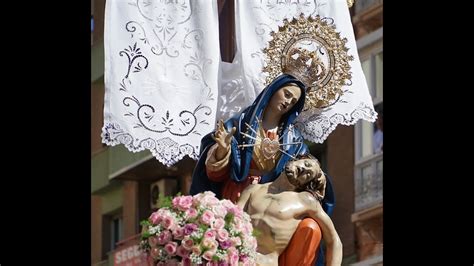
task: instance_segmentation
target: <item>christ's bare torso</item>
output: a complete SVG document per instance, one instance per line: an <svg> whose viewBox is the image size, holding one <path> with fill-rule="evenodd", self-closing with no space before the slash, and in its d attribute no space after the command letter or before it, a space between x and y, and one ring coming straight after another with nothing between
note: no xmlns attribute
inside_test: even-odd
<svg viewBox="0 0 474 266"><path fill-rule="evenodd" d="M253 226L262 232L257 237L258 244L258 253L267 254L275 251L280 255L288 244L307 208L301 200L300 193L291 191L287 191L276 194L268 193L269 184L258 185L251 195L251 199L248 204L247 211L251 218Z"/></svg>
<svg viewBox="0 0 474 266"><path fill-rule="evenodd" d="M305 217L309 217L317 222L319 226L326 245L326 258L327 265L340 266L342 261L342 245L336 230L330 218L324 211L319 200L324 197L326 180L316 159L303 158L290 161L285 165L285 171L275 181L268 183L251 185L244 190L238 202L239 207L243 208L251 217L253 227L261 232L257 236L258 247L257 248L257 265L278 265L279 257L288 245L300 223ZM314 254L315 250L304 249L302 254Z"/></svg>

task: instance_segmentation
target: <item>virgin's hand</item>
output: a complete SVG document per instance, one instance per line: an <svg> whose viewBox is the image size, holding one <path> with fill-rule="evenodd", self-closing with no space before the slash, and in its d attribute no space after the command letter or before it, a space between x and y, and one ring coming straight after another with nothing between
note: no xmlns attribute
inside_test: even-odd
<svg viewBox="0 0 474 266"><path fill-rule="evenodd" d="M228 151L230 147L231 140L233 135L236 131L236 127L232 128L230 133L227 132L224 126L223 120L219 120L217 128L214 135L212 137L216 142L218 146L216 156L218 160L222 159Z"/></svg>

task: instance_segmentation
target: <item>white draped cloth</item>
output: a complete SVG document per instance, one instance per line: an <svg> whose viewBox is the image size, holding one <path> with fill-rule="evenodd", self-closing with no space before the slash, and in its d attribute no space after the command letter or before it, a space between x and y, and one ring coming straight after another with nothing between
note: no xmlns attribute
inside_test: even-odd
<svg viewBox="0 0 474 266"><path fill-rule="evenodd" d="M136 152L149 149L160 162L168 166L173 165L187 155L194 159L198 158L201 138L215 128L218 91L218 75L220 58L217 7L216 1L200 0L157 1L139 0L108 0L106 3L104 44L105 54L105 89L104 122L102 133L102 141L108 145L124 144L130 151Z"/></svg>
<svg viewBox="0 0 474 266"><path fill-rule="evenodd" d="M265 54L262 52L272 38L270 32L277 32L285 19L291 20L303 13L305 17L312 16L319 16L327 21L331 21L343 38L347 39L348 54L355 58L350 63L352 76L350 85L343 86L342 90L346 91L336 103L326 108L313 109L302 112L296 121L296 127L302 131L304 138L312 142L322 143L339 124L348 125L354 125L360 118L371 122L375 121L377 114L374 110L372 101L359 59L349 11L346 0L330 0L282 1L270 0L254 1L236 0L236 20L238 51L236 58L242 72L240 79L237 79L246 91L241 95L246 95L249 99L242 99L242 102L251 102L265 86L265 77L262 71L265 65Z"/></svg>

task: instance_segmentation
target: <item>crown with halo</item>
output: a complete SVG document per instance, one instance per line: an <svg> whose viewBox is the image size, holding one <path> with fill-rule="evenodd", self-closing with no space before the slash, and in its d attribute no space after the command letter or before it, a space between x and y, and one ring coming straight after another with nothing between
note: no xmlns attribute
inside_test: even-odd
<svg viewBox="0 0 474 266"><path fill-rule="evenodd" d="M305 17L303 13L289 21L285 19L277 32L271 32L272 38L263 52L265 56L265 65L262 72L266 73L266 84L270 84L272 80L282 73L290 74L305 84L306 88L305 110L315 108L319 109L327 107L336 103L345 91L343 87L351 84L352 73L349 61L354 60L354 56L348 55L347 39L341 37L340 33L336 31L336 27L332 18L316 16Z"/></svg>

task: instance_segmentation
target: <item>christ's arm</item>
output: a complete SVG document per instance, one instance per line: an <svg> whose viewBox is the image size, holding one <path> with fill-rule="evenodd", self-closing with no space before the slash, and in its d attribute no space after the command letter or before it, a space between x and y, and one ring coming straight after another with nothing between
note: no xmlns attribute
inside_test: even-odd
<svg viewBox="0 0 474 266"><path fill-rule="evenodd" d="M237 203L237 205L243 209L245 211L247 211L248 203L252 193L261 185L257 184L251 184L242 192L240 197Z"/></svg>
<svg viewBox="0 0 474 266"><path fill-rule="evenodd" d="M314 219L318 224L321 227L323 239L325 242L327 247L326 254L326 265L335 266L340 266L342 262L343 249L342 244L337 232L331 219L323 209L319 201L316 200L310 193L306 192L300 192L299 196L305 206L306 210L305 214Z"/></svg>

